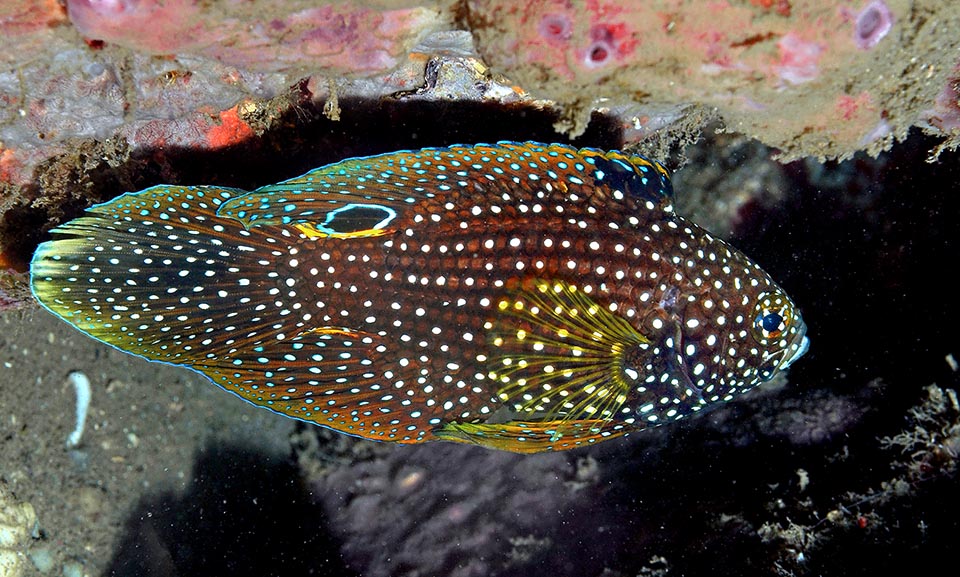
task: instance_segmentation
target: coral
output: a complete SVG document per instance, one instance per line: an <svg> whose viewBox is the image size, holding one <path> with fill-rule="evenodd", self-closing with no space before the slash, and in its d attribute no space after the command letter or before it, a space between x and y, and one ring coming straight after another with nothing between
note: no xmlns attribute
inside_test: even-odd
<svg viewBox="0 0 960 577"><path fill-rule="evenodd" d="M883 0L874 0L861 10L856 17L854 32L854 39L858 47L865 50L875 47L888 33L893 26L893 16L889 8Z"/></svg>
<svg viewBox="0 0 960 577"><path fill-rule="evenodd" d="M0 4L0 61L12 68L21 62L23 58L35 58L37 54L44 54L48 48L47 44L55 36L54 29L67 22L67 15L62 3L55 0L6 0ZM10 104L1 100L5 104Z"/></svg>
<svg viewBox="0 0 960 577"><path fill-rule="evenodd" d="M931 109L924 111L925 122L923 127L929 132L949 135L947 139L932 151L928 159L929 163L937 160L942 152L946 150L956 150L960 144L960 65L958 65L942 90L937 96Z"/></svg>
<svg viewBox="0 0 960 577"><path fill-rule="evenodd" d="M157 53L171 53L184 52L196 47L205 38L204 25L200 23L199 5L192 0L168 0L163 2L128 0L71 0L68 4L68 11L71 22L83 34L92 39L121 43L132 43L141 48Z"/></svg>
<svg viewBox="0 0 960 577"><path fill-rule="evenodd" d="M20 0L19 12L0 7L0 55L8 64L0 75L0 185L36 186L39 166L59 155L70 155L79 140L124 139L134 153L153 154L175 146L199 151L216 150L242 142L258 130L245 126L244 110L272 107L271 115L283 114L288 93L304 94L326 99L330 86L342 85L351 98L374 97L417 89L424 83L425 62L436 53L474 57L469 33L445 31L430 37L435 44L414 45L434 30L444 18L435 10L414 5L379 9L341 4L317 7L314 3L267 0L245 3L222 2L88 1L69 2L70 13L84 33L105 35L80 42L75 30L66 25L66 12L57 4L47 8L47 0ZM191 26L206 26L201 31L182 26L181 4L203 12ZM465 80L449 87L451 98L473 98L474 84ZM514 101L519 93L508 88L502 95ZM435 92L423 90L417 96L426 100ZM8 196L19 196L15 187Z"/></svg>
<svg viewBox="0 0 960 577"><path fill-rule="evenodd" d="M220 124L212 126L208 129L206 135L210 148L214 149L238 143L254 135L253 129L240 117L237 106L236 106L220 113Z"/></svg>
<svg viewBox="0 0 960 577"><path fill-rule="evenodd" d="M774 67L775 73L791 84L799 84L813 80L820 75L819 64L820 58L825 48L821 43L803 40L798 34L791 32L783 36L777 43L779 54L779 61Z"/></svg>
<svg viewBox="0 0 960 577"><path fill-rule="evenodd" d="M544 14L538 25L538 32L542 38L551 44L561 45L571 37L573 30L571 18L566 14L560 13Z"/></svg>
<svg viewBox="0 0 960 577"><path fill-rule="evenodd" d="M956 76L952 77L936 99L934 108L929 114L929 123L944 133L953 134L960 134L960 68L958 68Z"/></svg>
<svg viewBox="0 0 960 577"><path fill-rule="evenodd" d="M70 20L84 36L155 54L195 54L213 58L225 64L261 71L274 71L298 68L338 76L353 76L386 71L396 66L417 40L436 27L438 14L435 10L420 6L379 9L363 7L344 2L319 6L303 1L288 2L285 6L271 5L272 10L265 10L262 2L216 2L198 3L193 0L73 0L68 5Z"/></svg>
<svg viewBox="0 0 960 577"><path fill-rule="evenodd" d="M571 110L573 135L586 124L576 113L596 105L617 106L631 100L648 106L679 102L714 107L730 127L753 134L767 144L782 149L785 159L803 155L844 157L863 147L877 153L922 120L921 108L931 102L956 60L955 50L950 57L938 56L945 47L957 47L957 37L945 33L960 22L960 9L929 0L920 4L938 13L938 25L901 2L838 3L815 0L698 3L661 0L627 3L606 0L544 0L519 4L503 0L473 0L467 17L483 57L494 67L520 82L528 91L547 96ZM832 105L846 97L870 102L853 115Z"/></svg>

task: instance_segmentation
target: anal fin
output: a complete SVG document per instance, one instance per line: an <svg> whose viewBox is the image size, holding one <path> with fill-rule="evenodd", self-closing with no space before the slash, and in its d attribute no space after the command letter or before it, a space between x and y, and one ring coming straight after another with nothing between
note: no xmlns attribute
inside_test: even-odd
<svg viewBox="0 0 960 577"><path fill-rule="evenodd" d="M312 327L291 338L254 343L233 354L192 364L192 368L203 373L215 383L254 404L288 416L365 438L403 442L417 442L430 435L426 411L416 411L395 388L395 383L415 381L417 368L413 363L403 366L396 362L396 355L387 339L379 335L346 327Z"/></svg>
<svg viewBox="0 0 960 577"><path fill-rule="evenodd" d="M471 444L519 453L533 453L574 449L624 435L630 431L629 427L623 424L604 420L584 420L572 421L559 420L546 422L535 422L513 421L498 424L470 423L447 423L434 432L435 437L442 440Z"/></svg>

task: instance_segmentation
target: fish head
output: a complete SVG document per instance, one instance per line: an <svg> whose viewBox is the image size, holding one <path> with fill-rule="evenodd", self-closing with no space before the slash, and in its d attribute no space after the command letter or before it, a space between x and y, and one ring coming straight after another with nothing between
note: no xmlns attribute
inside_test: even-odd
<svg viewBox="0 0 960 577"><path fill-rule="evenodd" d="M786 369L806 352L809 345L804 321L797 305L770 277L755 264L742 257L746 264L731 269L741 271L726 278L715 277L707 294L692 292L685 295L679 290L672 354L666 356L674 373L680 373L679 381L688 385L705 401L727 400L733 395L745 392L771 379Z"/></svg>
<svg viewBox="0 0 960 577"><path fill-rule="evenodd" d="M677 260L682 267L670 269L668 275L657 275L661 281L654 293L644 286L634 292L636 303L648 305L636 328L649 342L638 343L624 359L623 375L640 394L635 396L634 411L660 420L678 418L691 411L697 411L711 404L729 400L769 380L786 369L806 352L809 343L804 322L796 303L756 264L726 244L711 240L692 252L702 257Z"/></svg>

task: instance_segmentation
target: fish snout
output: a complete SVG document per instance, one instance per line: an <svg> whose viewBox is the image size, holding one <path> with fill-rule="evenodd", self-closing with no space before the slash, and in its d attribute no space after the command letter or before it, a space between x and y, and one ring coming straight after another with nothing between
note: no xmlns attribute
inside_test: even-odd
<svg viewBox="0 0 960 577"><path fill-rule="evenodd" d="M809 348L810 341L806 334L807 327L803 321L798 318L797 331L787 348L784 358L779 367L781 371L787 369L807 352Z"/></svg>

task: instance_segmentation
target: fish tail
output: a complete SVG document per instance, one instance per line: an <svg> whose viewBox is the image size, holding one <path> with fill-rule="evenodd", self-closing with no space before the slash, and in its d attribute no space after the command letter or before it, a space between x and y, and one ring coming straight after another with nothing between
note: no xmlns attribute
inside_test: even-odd
<svg viewBox="0 0 960 577"><path fill-rule="evenodd" d="M248 232L240 222L216 216L222 202L245 192L230 188L157 186L135 193L130 193L91 208L83 216L52 230L53 239L40 245L31 262L31 289L36 299L48 310L96 339L120 349L153 360L189 365L215 363L241 344L237 341L268 330L252 310L271 288L252 279L266 278L262 271L270 250L277 250L267 228Z"/></svg>

